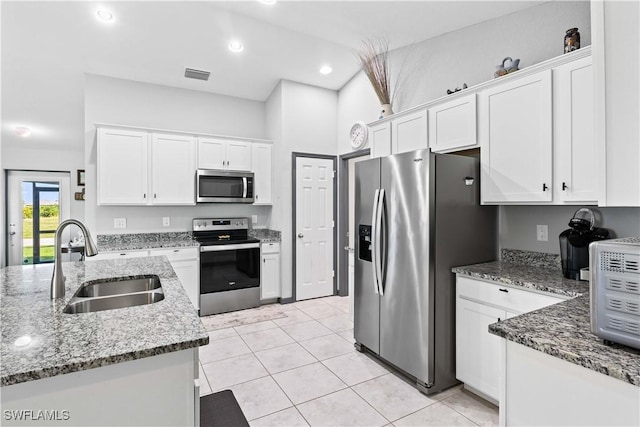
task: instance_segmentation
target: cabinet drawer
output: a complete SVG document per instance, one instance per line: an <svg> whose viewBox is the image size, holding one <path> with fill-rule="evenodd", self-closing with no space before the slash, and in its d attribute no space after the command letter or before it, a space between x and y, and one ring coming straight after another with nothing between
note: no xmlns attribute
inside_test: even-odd
<svg viewBox="0 0 640 427"><path fill-rule="evenodd" d="M565 300L566 298L519 289L494 282L488 282L457 276L457 294L462 298L501 308L514 313L524 313L554 304Z"/></svg>
<svg viewBox="0 0 640 427"><path fill-rule="evenodd" d="M271 242L273 243L262 243L262 252L263 254L274 253L279 253L280 251L280 243L276 242Z"/></svg>
<svg viewBox="0 0 640 427"><path fill-rule="evenodd" d="M189 260L193 260L198 258L198 248L194 247L183 247L181 248L171 248L153 249L149 251L151 256L160 256L165 255L171 261Z"/></svg>
<svg viewBox="0 0 640 427"><path fill-rule="evenodd" d="M149 256L149 252L146 250L139 251L124 251L104 252L100 252L96 255L92 257L86 257L85 259L88 261L100 260L113 259L132 258L143 257Z"/></svg>

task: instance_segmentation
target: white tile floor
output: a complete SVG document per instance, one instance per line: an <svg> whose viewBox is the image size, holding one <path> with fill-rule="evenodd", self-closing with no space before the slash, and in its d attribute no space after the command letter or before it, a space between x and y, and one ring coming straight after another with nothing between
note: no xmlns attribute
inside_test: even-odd
<svg viewBox="0 0 640 427"><path fill-rule="evenodd" d="M271 320L254 321L258 316L251 310L239 312L236 318L247 320L244 325L210 331L210 345L200 348L200 362L201 396L228 388L233 391L246 417L252 426L472 426L489 426L498 424L498 412L495 406L457 387L429 397L422 394L406 379L372 357L358 352L353 347L353 326L348 317L349 306L348 298L328 297L280 306L273 312L280 312L280 316Z"/></svg>

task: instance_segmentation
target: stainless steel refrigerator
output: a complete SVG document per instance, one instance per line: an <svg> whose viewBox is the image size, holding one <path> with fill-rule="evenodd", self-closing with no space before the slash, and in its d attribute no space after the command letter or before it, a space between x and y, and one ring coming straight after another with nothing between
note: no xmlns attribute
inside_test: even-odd
<svg viewBox="0 0 640 427"><path fill-rule="evenodd" d="M495 260L497 256L497 207L480 205L479 161L472 157L430 153L427 149L410 152L356 163L356 248L354 308L354 332L357 349L370 351L413 378L421 391L428 394L438 392L457 384L455 376L455 278L450 269L455 266Z"/></svg>

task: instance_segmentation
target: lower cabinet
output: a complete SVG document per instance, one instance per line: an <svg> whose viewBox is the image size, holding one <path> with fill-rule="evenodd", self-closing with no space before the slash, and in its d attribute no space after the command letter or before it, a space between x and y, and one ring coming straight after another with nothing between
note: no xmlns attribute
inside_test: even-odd
<svg viewBox="0 0 640 427"><path fill-rule="evenodd" d="M280 274L280 243L262 243L261 248L261 300L277 298L281 297Z"/></svg>
<svg viewBox="0 0 640 427"><path fill-rule="evenodd" d="M497 403L499 399L499 379L502 368L500 338L488 332L487 325L566 300L563 298L509 287L499 283L476 280L458 276L456 283L456 378L465 383L466 387Z"/></svg>

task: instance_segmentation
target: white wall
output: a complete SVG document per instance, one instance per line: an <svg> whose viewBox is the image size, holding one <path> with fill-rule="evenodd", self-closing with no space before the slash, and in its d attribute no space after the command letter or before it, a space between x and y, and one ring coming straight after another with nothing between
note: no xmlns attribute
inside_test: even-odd
<svg viewBox="0 0 640 427"><path fill-rule="evenodd" d="M86 200L86 223L95 234L165 231L190 231L193 217L242 216L258 215L259 221L256 227L264 227L268 225L271 207L236 204L210 204L180 207L105 207L96 205L96 158L95 123L106 123L255 138L266 139L265 103L215 94L87 74L85 78L85 151L87 191ZM123 230L113 228L113 217L127 217L127 228ZM171 216L171 227L162 227L162 216Z"/></svg>
<svg viewBox="0 0 640 427"><path fill-rule="evenodd" d="M292 191L292 152L336 155L336 130L338 97L337 92L289 81L282 81L276 88L267 101L268 138L274 140L274 205L272 214L271 227L281 231L282 298L291 297L293 284L292 271Z"/></svg>
<svg viewBox="0 0 640 427"><path fill-rule="evenodd" d="M402 86L393 105L394 112L398 112L447 95L445 90L461 87L464 82L471 86L493 79L494 68L506 57L519 58L521 69L562 54L565 29L579 27L582 46L591 45L589 1L568 2L556 1L540 5L439 36L393 52L391 56L391 72L402 67ZM338 152L342 154L351 151L347 136L353 121L360 120L370 123L378 118L379 104L367 79L360 73L339 91Z"/></svg>

